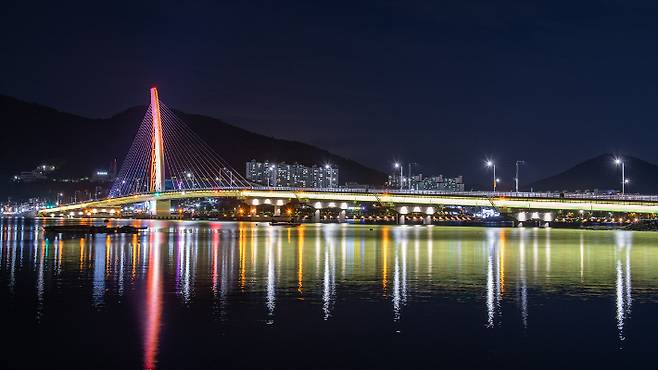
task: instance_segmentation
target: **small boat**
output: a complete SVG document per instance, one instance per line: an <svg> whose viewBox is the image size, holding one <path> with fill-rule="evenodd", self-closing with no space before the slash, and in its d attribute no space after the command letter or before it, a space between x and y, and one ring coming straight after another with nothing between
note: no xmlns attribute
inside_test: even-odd
<svg viewBox="0 0 658 370"><path fill-rule="evenodd" d="M52 226L45 226L43 227L46 233L80 234L100 234L123 233L128 233L132 234L137 233L141 230L148 229L145 227L137 227L128 225L117 227L98 226L88 225L56 225Z"/></svg>
<svg viewBox="0 0 658 370"><path fill-rule="evenodd" d="M288 226L292 227L296 226L300 226L301 224L300 222L286 221L273 221L269 224L272 226Z"/></svg>

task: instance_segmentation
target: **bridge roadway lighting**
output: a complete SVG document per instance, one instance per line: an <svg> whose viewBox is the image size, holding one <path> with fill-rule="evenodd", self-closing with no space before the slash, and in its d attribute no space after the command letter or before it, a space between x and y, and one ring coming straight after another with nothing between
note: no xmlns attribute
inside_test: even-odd
<svg viewBox="0 0 658 370"><path fill-rule="evenodd" d="M629 182L627 180L625 177L625 164L622 158L618 157L616 158L615 158L614 162L617 166L621 165L621 179L622 190L621 192L623 196L625 193L625 184Z"/></svg>
<svg viewBox="0 0 658 370"><path fill-rule="evenodd" d="M498 181L499 183L499 179L496 178L496 167L495 163L491 160L487 160L485 163L487 167L489 167L493 169L493 190L495 193L496 189L496 185Z"/></svg>

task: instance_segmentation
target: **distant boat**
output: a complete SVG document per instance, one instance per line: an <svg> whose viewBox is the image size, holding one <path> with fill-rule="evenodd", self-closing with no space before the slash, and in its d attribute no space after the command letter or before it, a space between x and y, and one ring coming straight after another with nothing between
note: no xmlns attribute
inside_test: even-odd
<svg viewBox="0 0 658 370"><path fill-rule="evenodd" d="M148 229L144 227L125 226L115 227L100 226L86 225L55 225L53 226L45 226L43 227L46 233L82 234L100 234L123 233L128 233L132 234L137 233L141 230Z"/></svg>

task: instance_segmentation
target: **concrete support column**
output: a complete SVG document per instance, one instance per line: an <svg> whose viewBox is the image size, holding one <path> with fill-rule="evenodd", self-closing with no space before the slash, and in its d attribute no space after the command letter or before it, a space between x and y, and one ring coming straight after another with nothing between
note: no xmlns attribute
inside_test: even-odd
<svg viewBox="0 0 658 370"><path fill-rule="evenodd" d="M432 223L432 215L426 215L423 219L423 224L426 225L431 225Z"/></svg>
<svg viewBox="0 0 658 370"><path fill-rule="evenodd" d="M398 216L398 224L400 225L404 225L406 216L409 212L408 207L406 206L402 206L397 208Z"/></svg>
<svg viewBox="0 0 658 370"><path fill-rule="evenodd" d="M346 212L344 209L340 211L339 216L339 223L345 223L346 221Z"/></svg>
<svg viewBox="0 0 658 370"><path fill-rule="evenodd" d="M154 200L147 201L147 206L149 210L150 215L156 217L170 217L171 200Z"/></svg>
<svg viewBox="0 0 658 370"><path fill-rule="evenodd" d="M274 208L274 216L280 216L281 214L281 206L277 205L275 205Z"/></svg>
<svg viewBox="0 0 658 370"><path fill-rule="evenodd" d="M313 217L313 222L318 223L320 222L320 209L316 209L314 212Z"/></svg>

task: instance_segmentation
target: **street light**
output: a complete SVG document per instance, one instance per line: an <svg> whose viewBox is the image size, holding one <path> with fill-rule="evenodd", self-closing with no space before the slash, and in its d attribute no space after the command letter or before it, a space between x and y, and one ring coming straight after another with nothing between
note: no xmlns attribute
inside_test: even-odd
<svg viewBox="0 0 658 370"><path fill-rule="evenodd" d="M274 165L270 165L267 169L267 186L269 187L270 185L271 171L275 169L275 167Z"/></svg>
<svg viewBox="0 0 658 370"><path fill-rule="evenodd" d="M517 160L515 163L516 168L515 183L515 189L518 194L519 191L519 165L524 165L525 163L525 161L521 160Z"/></svg>
<svg viewBox="0 0 658 370"><path fill-rule="evenodd" d="M329 164L325 164L325 169L326 169L329 176L329 188L332 188L332 178L331 165Z"/></svg>
<svg viewBox="0 0 658 370"><path fill-rule="evenodd" d="M400 176L399 180L400 184L400 190L402 190L403 186L402 182L403 178L403 167L399 162L395 162L394 165L395 168L399 168L400 170Z"/></svg>
<svg viewBox="0 0 658 370"><path fill-rule="evenodd" d="M411 168L412 164L413 163L408 163L408 177L407 175L408 183L408 189L411 190L412 176Z"/></svg>
<svg viewBox="0 0 658 370"><path fill-rule="evenodd" d="M615 158L614 162L617 166L621 165L621 173L622 195L626 194L625 193L625 184L628 183L628 179L625 178L625 164L622 158L618 157L616 158Z"/></svg>
<svg viewBox="0 0 658 370"><path fill-rule="evenodd" d="M496 178L496 167L495 163L491 160L487 160L485 163L487 167L489 167L493 169L493 190L495 193L496 189L496 185L498 181L499 183L499 179Z"/></svg>

